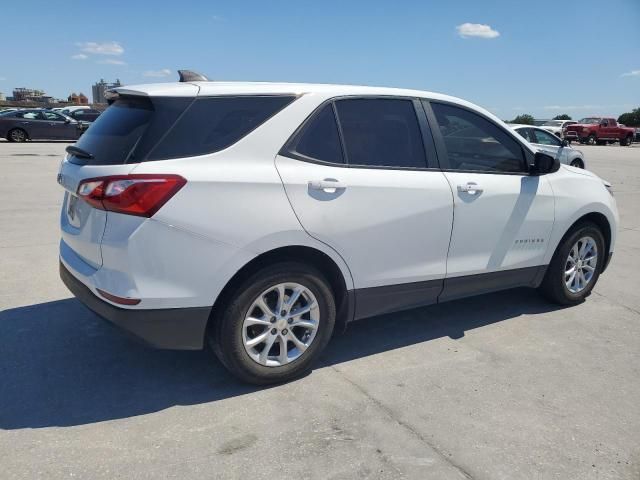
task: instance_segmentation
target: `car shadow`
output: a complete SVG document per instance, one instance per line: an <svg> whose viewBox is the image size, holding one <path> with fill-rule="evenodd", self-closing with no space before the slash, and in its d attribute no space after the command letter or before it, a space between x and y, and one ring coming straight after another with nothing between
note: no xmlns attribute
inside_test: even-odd
<svg viewBox="0 0 640 480"><path fill-rule="evenodd" d="M152 413L172 406L201 404L252 393L261 389L236 380L206 351L187 352L154 350L128 338L98 318L74 298L0 311L0 429L12 429L74 426ZM442 337L461 338L467 331L527 314L547 312L559 308L545 302L532 290L518 289L509 291L367 319L351 324L344 334L335 336L316 368L320 368Z"/></svg>

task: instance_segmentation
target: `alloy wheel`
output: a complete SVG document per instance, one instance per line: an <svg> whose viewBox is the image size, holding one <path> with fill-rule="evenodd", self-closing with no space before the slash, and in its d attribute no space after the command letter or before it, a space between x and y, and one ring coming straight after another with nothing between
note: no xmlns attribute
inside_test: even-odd
<svg viewBox="0 0 640 480"><path fill-rule="evenodd" d="M570 293L577 294L583 291L589 284L593 278L597 267L598 251L596 242L591 236L586 236L579 239L572 247L565 263L564 276L565 284Z"/></svg>
<svg viewBox="0 0 640 480"><path fill-rule="evenodd" d="M11 131L11 137L14 142L21 142L25 141L25 132L19 129L15 129Z"/></svg>
<svg viewBox="0 0 640 480"><path fill-rule="evenodd" d="M315 296L310 289L300 284L291 282L274 285L263 292L255 299L247 312L242 325L242 339L245 350L252 359L261 365L269 367L277 367L285 365L299 358L311 345L317 335L320 319L320 310Z"/></svg>

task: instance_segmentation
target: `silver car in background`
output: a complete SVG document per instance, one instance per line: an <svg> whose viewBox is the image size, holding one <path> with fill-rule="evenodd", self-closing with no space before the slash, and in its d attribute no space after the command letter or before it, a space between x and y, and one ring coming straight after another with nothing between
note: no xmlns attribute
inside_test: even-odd
<svg viewBox="0 0 640 480"><path fill-rule="evenodd" d="M559 138L541 127L529 125L510 125L510 127L540 151L553 156L558 159L561 163L580 168L585 168L585 164L584 155L582 151L572 148L567 141Z"/></svg>

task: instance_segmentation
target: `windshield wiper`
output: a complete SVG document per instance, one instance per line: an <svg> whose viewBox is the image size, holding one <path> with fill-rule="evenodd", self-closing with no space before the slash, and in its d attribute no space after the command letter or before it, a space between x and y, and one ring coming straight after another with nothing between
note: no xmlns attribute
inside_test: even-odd
<svg viewBox="0 0 640 480"><path fill-rule="evenodd" d="M73 155L81 158L92 159L94 158L94 155L87 151L81 148L72 145L65 148L65 151Z"/></svg>

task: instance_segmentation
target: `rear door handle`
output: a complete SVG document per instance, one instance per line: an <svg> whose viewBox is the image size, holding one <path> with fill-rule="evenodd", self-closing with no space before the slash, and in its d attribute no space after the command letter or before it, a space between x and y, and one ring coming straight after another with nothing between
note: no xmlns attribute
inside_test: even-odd
<svg viewBox="0 0 640 480"><path fill-rule="evenodd" d="M483 190L481 186L474 182L469 182L464 185L459 185L457 186L458 192L460 192L467 193L471 195L475 195L482 192Z"/></svg>
<svg viewBox="0 0 640 480"><path fill-rule="evenodd" d="M320 180L310 181L308 183L309 188L313 190L322 190L328 193L334 193L338 189L342 189L347 188L345 184L337 180L329 179Z"/></svg>

